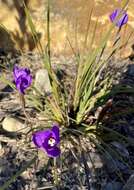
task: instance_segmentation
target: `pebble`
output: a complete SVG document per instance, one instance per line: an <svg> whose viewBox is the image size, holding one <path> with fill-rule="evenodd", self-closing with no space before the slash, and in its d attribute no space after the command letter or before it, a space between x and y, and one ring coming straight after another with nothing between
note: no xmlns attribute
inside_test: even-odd
<svg viewBox="0 0 134 190"><path fill-rule="evenodd" d="M102 168L103 167L103 163L99 155L100 154L94 153L96 152L91 152L90 155L90 159L88 159L87 163L89 168L91 168L89 169L93 168L93 164L95 168Z"/></svg>
<svg viewBox="0 0 134 190"><path fill-rule="evenodd" d="M46 93L46 94L50 94L52 90L51 91L50 79L49 81L48 71L45 69L40 69L36 72L35 79L34 87L43 95Z"/></svg>
<svg viewBox="0 0 134 190"><path fill-rule="evenodd" d="M5 131L10 132L17 132L21 133L22 132L26 132L27 130L26 126L24 125L25 124L21 122L16 118L9 116L5 117L5 118L2 123L2 127Z"/></svg>
<svg viewBox="0 0 134 190"><path fill-rule="evenodd" d="M133 76L134 78L134 65L132 64L128 66L128 75Z"/></svg>

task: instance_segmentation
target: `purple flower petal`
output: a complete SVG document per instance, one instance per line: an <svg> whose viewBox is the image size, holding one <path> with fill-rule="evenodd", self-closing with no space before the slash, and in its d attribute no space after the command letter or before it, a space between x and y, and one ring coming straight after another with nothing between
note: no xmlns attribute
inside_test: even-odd
<svg viewBox="0 0 134 190"><path fill-rule="evenodd" d="M16 64L13 69L14 77L15 79L21 76L22 74L22 76L25 75L29 75L30 74L30 70L26 68L19 68Z"/></svg>
<svg viewBox="0 0 134 190"><path fill-rule="evenodd" d="M52 147L48 144L48 142L52 136L52 131L51 134L47 136L44 140L43 144L42 145L44 149L45 147L45 150L51 149L58 144L54 143L56 144Z"/></svg>
<svg viewBox="0 0 134 190"><path fill-rule="evenodd" d="M113 12L110 16L110 20L113 22L114 21L118 14L118 10L117 9L114 11Z"/></svg>
<svg viewBox="0 0 134 190"><path fill-rule="evenodd" d="M14 78L16 79L19 73L19 69L17 65L15 65L13 69Z"/></svg>
<svg viewBox="0 0 134 190"><path fill-rule="evenodd" d="M37 147L40 148L43 146L44 141L47 137L48 140L52 134L51 130L47 130L45 131L39 131L34 133L32 137L32 140Z"/></svg>
<svg viewBox="0 0 134 190"><path fill-rule="evenodd" d="M24 84L28 83L26 79L21 77L19 77L16 81L16 87L20 92L21 93L25 94L24 93L24 89L25 91Z"/></svg>
<svg viewBox="0 0 134 190"><path fill-rule="evenodd" d="M46 151L48 155L48 156L52 157L56 157L59 156L60 152L60 150L57 146L57 145L60 141L60 139L59 128L57 124L55 124L54 126L53 124L52 130L39 131L34 133L32 137L32 140L36 146L44 151Z"/></svg>
<svg viewBox="0 0 134 190"><path fill-rule="evenodd" d="M48 155L48 156L52 157L56 157L60 155L61 152L59 148L58 147L54 147L54 148L46 150L46 151Z"/></svg>
<svg viewBox="0 0 134 190"><path fill-rule="evenodd" d="M122 11L123 10L118 9L114 10L110 16L109 15L111 22L114 22L121 12L121 10L122 12L122 17L121 18L117 20L116 25L116 26L121 27L122 27L122 25L126 24L128 20L128 13L127 15L126 11Z"/></svg>
<svg viewBox="0 0 134 190"><path fill-rule="evenodd" d="M118 21L117 26L120 27L128 22L128 15L126 14Z"/></svg>
<svg viewBox="0 0 134 190"><path fill-rule="evenodd" d="M54 124L52 128L53 135L56 140L57 145L60 141L59 127L57 124Z"/></svg>
<svg viewBox="0 0 134 190"><path fill-rule="evenodd" d="M23 76L19 76L21 77L17 78L16 83L16 88L21 92L19 93L23 93L24 95L24 90L29 87L32 81L32 80L31 76L28 76L27 78Z"/></svg>
<svg viewBox="0 0 134 190"><path fill-rule="evenodd" d="M16 65L15 64L13 71L14 79L16 86L16 87L20 93L24 94L24 91L31 85L32 81L32 76L30 74L30 70L26 68L20 68Z"/></svg>

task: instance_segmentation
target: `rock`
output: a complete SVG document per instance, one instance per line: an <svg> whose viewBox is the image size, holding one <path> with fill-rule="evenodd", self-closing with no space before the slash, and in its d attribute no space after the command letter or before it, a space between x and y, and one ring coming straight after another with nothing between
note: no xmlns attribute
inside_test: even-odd
<svg viewBox="0 0 134 190"><path fill-rule="evenodd" d="M4 154L4 150L0 141L0 156L1 158Z"/></svg>
<svg viewBox="0 0 134 190"><path fill-rule="evenodd" d="M4 171L5 169L5 172L8 165L8 159L7 161L6 156L5 158L3 154L3 157L0 158L0 173Z"/></svg>
<svg viewBox="0 0 134 190"><path fill-rule="evenodd" d="M2 121L5 116L5 113L1 110L1 106L0 109L0 123ZM1 94L0 97L1 99Z"/></svg>
<svg viewBox="0 0 134 190"><path fill-rule="evenodd" d="M123 190L134 190L134 174L132 174L123 188Z"/></svg>
<svg viewBox="0 0 134 190"><path fill-rule="evenodd" d="M22 132L26 132L27 130L28 129L24 127L27 127L21 122L17 119L9 116L5 117L5 118L2 123L2 126L5 131L10 132L20 132L18 133Z"/></svg>
<svg viewBox="0 0 134 190"><path fill-rule="evenodd" d="M122 190L123 185L121 184L123 183L117 182L108 182L102 190Z"/></svg>
<svg viewBox="0 0 134 190"><path fill-rule="evenodd" d="M98 154L94 152L90 152L89 155L90 153L90 160L88 159L87 163L89 168L93 168L93 166L96 168L102 168L103 167L103 163L99 155L100 154Z"/></svg>
<svg viewBox="0 0 134 190"><path fill-rule="evenodd" d="M128 71L128 75L133 76L134 76L134 65L132 64L128 66L128 70L127 73Z"/></svg>
<svg viewBox="0 0 134 190"><path fill-rule="evenodd" d="M45 94L43 93L50 94L51 92L51 87L49 78L47 70L43 69L39 69L36 73L34 87L43 95Z"/></svg>
<svg viewBox="0 0 134 190"><path fill-rule="evenodd" d="M118 160L117 159L117 158L106 157L104 158L106 167L108 171L108 173L113 173L119 170L119 168L122 172L127 173L129 172L128 169L127 165L124 163Z"/></svg>

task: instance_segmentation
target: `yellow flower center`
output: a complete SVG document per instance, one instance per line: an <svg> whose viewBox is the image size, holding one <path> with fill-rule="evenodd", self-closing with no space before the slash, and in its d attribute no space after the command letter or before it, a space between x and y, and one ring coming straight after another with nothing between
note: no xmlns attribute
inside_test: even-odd
<svg viewBox="0 0 134 190"><path fill-rule="evenodd" d="M56 141L55 140L55 139L51 137L48 141L48 143L52 148L54 146Z"/></svg>

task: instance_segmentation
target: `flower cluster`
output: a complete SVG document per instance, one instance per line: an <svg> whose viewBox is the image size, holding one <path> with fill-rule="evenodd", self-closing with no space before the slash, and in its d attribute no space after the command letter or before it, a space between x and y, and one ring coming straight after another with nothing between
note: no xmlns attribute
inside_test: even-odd
<svg viewBox="0 0 134 190"><path fill-rule="evenodd" d="M52 157L56 157L60 155L60 150L58 146L58 145L60 142L59 126L56 124L55 124L52 126L52 130L48 129L49 130L45 130L39 131L34 133L32 137L32 140L36 146L38 148L46 152L48 156Z"/></svg>

